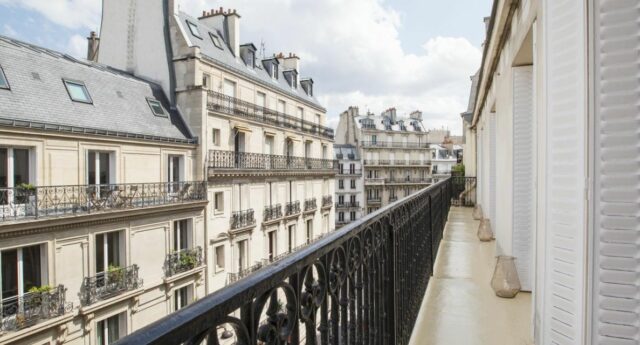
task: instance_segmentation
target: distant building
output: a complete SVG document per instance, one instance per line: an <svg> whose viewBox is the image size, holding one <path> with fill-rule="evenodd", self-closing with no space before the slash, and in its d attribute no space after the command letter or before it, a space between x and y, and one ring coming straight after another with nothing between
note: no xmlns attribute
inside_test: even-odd
<svg viewBox="0 0 640 345"><path fill-rule="evenodd" d="M335 158L338 160L338 170L335 185L335 195L336 229L358 219L363 215L364 198L364 190L362 162L357 147L349 144L336 145L334 147Z"/></svg>

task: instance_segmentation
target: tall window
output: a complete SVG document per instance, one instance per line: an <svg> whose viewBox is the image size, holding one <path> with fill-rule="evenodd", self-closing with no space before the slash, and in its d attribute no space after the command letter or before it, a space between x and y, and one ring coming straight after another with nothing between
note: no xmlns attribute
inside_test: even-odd
<svg viewBox="0 0 640 345"><path fill-rule="evenodd" d="M17 300L12 301L11 297L21 296L29 291L30 288L46 285L46 264L45 247L42 245L34 245L13 249L3 250L0 256L1 286L2 286L0 298L3 305L3 315L7 316L16 312L21 306L17 305Z"/></svg>
<svg viewBox="0 0 640 345"><path fill-rule="evenodd" d="M339 189L344 189L344 180L340 179L341 180L338 180Z"/></svg>
<svg viewBox="0 0 640 345"><path fill-rule="evenodd" d="M93 185L109 184L114 182L112 162L112 153L101 151L89 151L87 161L88 159L87 180L88 184Z"/></svg>
<svg viewBox="0 0 640 345"><path fill-rule="evenodd" d="M266 107L266 94L261 92L257 92L256 95L256 104L258 107L258 114L261 115L262 115L264 110Z"/></svg>
<svg viewBox="0 0 640 345"><path fill-rule="evenodd" d="M215 273L217 273L225 270L225 247L224 245L220 245L215 247L215 258L214 256L215 264L214 262L215 268Z"/></svg>
<svg viewBox="0 0 640 345"><path fill-rule="evenodd" d="M2 189L6 188L11 188L32 182L30 176L31 172L30 171L31 164L30 159L30 153L29 149L11 148L0 148L0 205L9 203L9 201L22 202L23 195L10 195L10 192Z"/></svg>
<svg viewBox="0 0 640 345"><path fill-rule="evenodd" d="M355 211L351 211L350 214L350 219L351 221L355 221L356 219L356 213Z"/></svg>
<svg viewBox="0 0 640 345"><path fill-rule="evenodd" d="M178 289L174 290L174 312L185 307L192 302L193 298L193 286L189 285Z"/></svg>
<svg viewBox="0 0 640 345"><path fill-rule="evenodd" d="M304 120L304 109L302 107L298 107L297 110L297 116L300 120Z"/></svg>
<svg viewBox="0 0 640 345"><path fill-rule="evenodd" d="M232 81L225 79L223 85L223 89L224 95L231 97L236 97L236 83Z"/></svg>
<svg viewBox="0 0 640 345"><path fill-rule="evenodd" d="M104 273L117 268L123 267L125 263L124 256L124 231L113 231L115 232L102 233L96 235L96 248L95 252L96 272L100 278L104 279L105 275Z"/></svg>
<svg viewBox="0 0 640 345"><path fill-rule="evenodd" d="M247 268L248 266L248 240L237 241L238 251L238 256L237 260L238 268L238 272Z"/></svg>
<svg viewBox="0 0 640 345"><path fill-rule="evenodd" d="M286 105L285 101L281 100L278 100L277 107L277 112L282 113L282 114L286 113Z"/></svg>
<svg viewBox="0 0 640 345"><path fill-rule="evenodd" d="M178 191L180 187L179 182L184 180L183 177L183 172L182 165L183 157L178 155L169 155L168 157L167 172L168 182L170 182L170 186L169 191L174 192Z"/></svg>
<svg viewBox="0 0 640 345"><path fill-rule="evenodd" d="M349 168L350 174L355 174L355 164L353 163L351 163Z"/></svg>
<svg viewBox="0 0 640 345"><path fill-rule="evenodd" d="M289 225L288 228L288 252L292 252L292 251L295 246L295 225Z"/></svg>
<svg viewBox="0 0 640 345"><path fill-rule="evenodd" d="M276 231L272 231L268 233L268 257L269 261L273 261L273 260L277 254L277 233Z"/></svg>
<svg viewBox="0 0 640 345"><path fill-rule="evenodd" d="M178 251L187 249L191 248L192 240L192 233L189 219L185 219L174 221L173 226L173 250Z"/></svg>
<svg viewBox="0 0 640 345"><path fill-rule="evenodd" d="M355 189L356 187L356 181L355 179L351 179L350 181L350 185L351 189Z"/></svg>
<svg viewBox="0 0 640 345"><path fill-rule="evenodd" d="M344 195L339 195L338 198L338 204L342 205L343 203L344 205Z"/></svg>
<svg viewBox="0 0 640 345"><path fill-rule="evenodd" d="M344 216L344 212L339 212L338 217L339 221L342 222L343 222L345 218Z"/></svg>
<svg viewBox="0 0 640 345"><path fill-rule="evenodd" d="M224 193L222 192L215 192L214 197L214 214L219 214L224 212Z"/></svg>
<svg viewBox="0 0 640 345"><path fill-rule="evenodd" d="M202 85L203 89L208 90L211 88L211 77L209 74L205 73L203 73L202 78Z"/></svg>
<svg viewBox="0 0 640 345"><path fill-rule="evenodd" d="M118 314L97 322L96 332L97 340L97 345L107 345L113 343L118 340L126 334L126 313L124 312L119 314Z"/></svg>
<svg viewBox="0 0 640 345"><path fill-rule="evenodd" d="M313 238L313 221L312 219L308 219L306 222L306 240L307 244L310 243Z"/></svg>

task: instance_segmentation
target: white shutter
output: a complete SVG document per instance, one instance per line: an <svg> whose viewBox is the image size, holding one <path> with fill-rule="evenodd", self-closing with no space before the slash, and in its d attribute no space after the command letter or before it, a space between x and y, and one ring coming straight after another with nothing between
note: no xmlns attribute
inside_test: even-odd
<svg viewBox="0 0 640 345"><path fill-rule="evenodd" d="M585 20L586 16L585 1L569 0L545 0L544 19L545 39L545 80L547 125L546 130L546 163L545 210L546 218L544 250L545 254L544 310L541 314L544 344L585 344L585 264L586 260L585 245L587 234L585 223L585 186L586 174L585 161L586 141L585 137L587 113L586 108L586 37Z"/></svg>
<svg viewBox="0 0 640 345"><path fill-rule="evenodd" d="M528 66L513 68L513 198L512 207L513 213L512 218L513 224L512 249L518 274L523 292L532 290L532 243L535 225L535 198L534 161L535 157L534 144L533 89L533 66Z"/></svg>
<svg viewBox="0 0 640 345"><path fill-rule="evenodd" d="M489 177L489 218L492 226L495 232L496 226L496 195L497 197L496 188L496 175L497 173L496 168L497 164L496 160L497 152L496 134L497 130L496 120L496 113L489 113Z"/></svg>
<svg viewBox="0 0 640 345"><path fill-rule="evenodd" d="M640 112L637 107L640 96L640 31L638 24L640 13L640 1L598 0L595 4L595 110L595 159L594 232L595 248L593 318L593 344L640 344L640 221L640 140L638 133L640 126Z"/></svg>

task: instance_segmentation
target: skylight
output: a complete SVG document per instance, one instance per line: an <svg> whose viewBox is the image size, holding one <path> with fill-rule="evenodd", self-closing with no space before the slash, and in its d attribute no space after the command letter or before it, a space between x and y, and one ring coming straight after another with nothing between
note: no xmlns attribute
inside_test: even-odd
<svg viewBox="0 0 640 345"><path fill-rule="evenodd" d="M0 67L0 89L10 89L8 81L1 66Z"/></svg>
<svg viewBox="0 0 640 345"><path fill-rule="evenodd" d="M196 24L189 21L186 21L187 24L193 36L202 39L197 25Z"/></svg>
<svg viewBox="0 0 640 345"><path fill-rule="evenodd" d="M210 32L209 34L211 38L212 41L217 48L222 49L223 49L222 45L220 41L220 38L216 35L215 34Z"/></svg>
<svg viewBox="0 0 640 345"><path fill-rule="evenodd" d="M154 99L151 99L147 98L147 101L154 115L159 116L167 116L160 102Z"/></svg>
<svg viewBox="0 0 640 345"><path fill-rule="evenodd" d="M92 100L85 85L81 82L71 81L67 80L63 80L64 83L71 100L78 102L87 103L92 103Z"/></svg>

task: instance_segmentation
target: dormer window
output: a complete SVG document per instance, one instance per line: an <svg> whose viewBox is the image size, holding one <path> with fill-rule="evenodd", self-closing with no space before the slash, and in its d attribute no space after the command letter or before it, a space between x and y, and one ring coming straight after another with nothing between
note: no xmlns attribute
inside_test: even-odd
<svg viewBox="0 0 640 345"><path fill-rule="evenodd" d="M217 48L222 49L223 49L222 44L219 37L216 34L209 32L210 37L213 43ZM196 29L197 31L197 28Z"/></svg>
<svg viewBox="0 0 640 345"><path fill-rule="evenodd" d="M186 22L192 35L200 39L202 39L198 26L194 23L187 20Z"/></svg>
<svg viewBox="0 0 640 345"><path fill-rule="evenodd" d="M278 65L274 63L271 68L271 78L274 79L278 79Z"/></svg>
<svg viewBox="0 0 640 345"><path fill-rule="evenodd" d="M4 73L4 71L2 67L0 65L0 89L5 89L9 90L10 88L8 81Z"/></svg>
<svg viewBox="0 0 640 345"><path fill-rule="evenodd" d="M300 84L303 89L308 96L313 97L313 81L311 78L308 78L300 80Z"/></svg>
<svg viewBox="0 0 640 345"><path fill-rule="evenodd" d="M147 101L154 115L158 116L167 117L167 115L164 110L161 104L158 100L147 98Z"/></svg>
<svg viewBox="0 0 640 345"><path fill-rule="evenodd" d="M298 75L297 71L295 69L291 70L288 70L283 72L286 80L291 88L293 89L297 89L298 79Z"/></svg>
<svg viewBox="0 0 640 345"><path fill-rule="evenodd" d="M80 82L73 81L67 80L63 80L68 93L72 101L91 104L92 100L84 83Z"/></svg>

